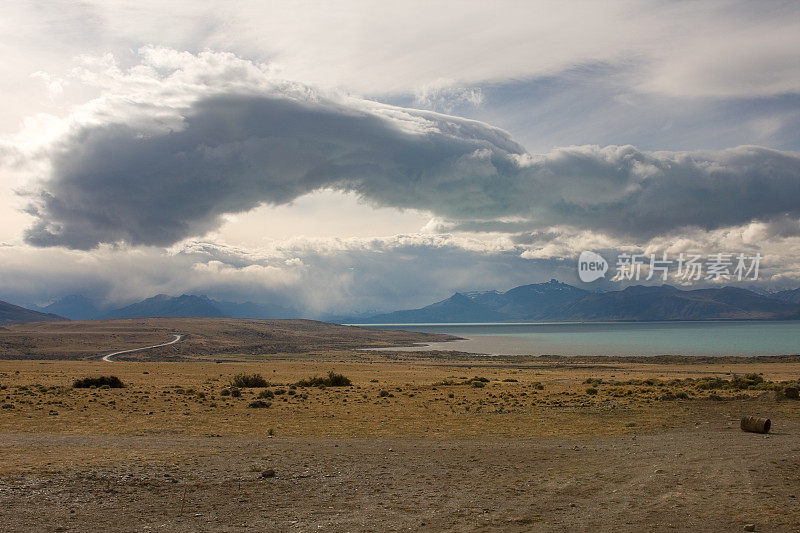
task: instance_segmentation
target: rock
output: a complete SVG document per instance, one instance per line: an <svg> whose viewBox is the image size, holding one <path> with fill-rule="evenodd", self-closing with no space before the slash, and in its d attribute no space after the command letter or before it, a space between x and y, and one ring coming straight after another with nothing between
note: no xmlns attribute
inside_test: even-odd
<svg viewBox="0 0 800 533"><path fill-rule="evenodd" d="M746 531L750 532L755 531L755 524L748 524L744 526L744 531Z"/></svg>
<svg viewBox="0 0 800 533"><path fill-rule="evenodd" d="M274 469L267 469L261 472L261 478L272 478L276 476L276 473Z"/></svg>

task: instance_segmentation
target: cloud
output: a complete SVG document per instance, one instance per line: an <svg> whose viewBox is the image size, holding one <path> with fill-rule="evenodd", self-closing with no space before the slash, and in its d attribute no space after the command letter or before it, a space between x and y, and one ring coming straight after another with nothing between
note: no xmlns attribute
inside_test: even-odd
<svg viewBox="0 0 800 533"><path fill-rule="evenodd" d="M455 10L451 4L416 1L387 3L377 10L362 0L315 5L312 10L302 3L271 2L267 4L237 0L227 1L224 17L203 1L174 0L166 13L156 1L141 1L137 3L90 0L80 3L61 1L52 10L30 3L8 6L0 25L8 46L27 47L40 64L80 53L134 49L148 42L190 50L227 49L249 57L274 60L283 77L365 93L410 92L442 76L466 84L541 76L592 63L639 62L638 81L643 90L682 95L775 94L800 90L795 50L799 24L797 6L790 3L771 3L768 9L749 3L656 3L643 1L522 3L512 0L494 2L490 9L482 2L461 2ZM47 35L51 43L42 43L40 35Z"/></svg>
<svg viewBox="0 0 800 533"><path fill-rule="evenodd" d="M123 71L110 57L101 59L99 73L88 69L84 75L105 88L102 96L76 109L53 142L35 151L49 163L49 175L34 186L29 211L36 221L24 234L28 244L88 249L107 244L168 246L187 238L201 236L220 227L225 215L249 211L260 205L283 205L311 192L328 189L355 193L370 205L428 211L456 229L516 232L560 225L642 241L687 228L710 230L747 223L800 218L800 154L751 146L715 151L646 152L631 146L579 146L558 148L541 155L530 155L504 131L484 123L435 113L392 106L275 79L268 65L255 64L230 54L203 53L198 55L146 47L141 63Z"/></svg>
<svg viewBox="0 0 800 533"><path fill-rule="evenodd" d="M22 304L46 304L58 297L78 293L94 298L106 306L121 306L155 294L205 294L218 299L275 304L298 310L300 316L317 317L427 305L431 300L450 296L453 291L502 288L534 281L545 281L555 273L567 280L572 265L558 259L527 260L520 257L520 249L508 241L485 242L450 236L417 234L373 239L295 239L273 243L262 249L243 249L218 243L191 241L172 249L111 247L105 246L91 252L74 251L61 248L0 247L0 298Z"/></svg>
<svg viewBox="0 0 800 533"><path fill-rule="evenodd" d="M414 106L438 111L450 114L456 109L474 107L479 107L483 101L483 94L480 87L460 87L452 80L439 79L434 82L427 84L417 89L413 102Z"/></svg>

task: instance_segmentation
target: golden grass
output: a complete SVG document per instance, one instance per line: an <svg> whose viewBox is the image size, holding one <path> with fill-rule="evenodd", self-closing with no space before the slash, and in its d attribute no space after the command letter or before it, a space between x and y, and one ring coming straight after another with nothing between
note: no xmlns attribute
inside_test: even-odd
<svg viewBox="0 0 800 533"><path fill-rule="evenodd" d="M730 378L732 373L761 372L768 381L796 380L800 373L800 363L729 365L722 364L676 365L616 363L612 365L542 365L530 369L483 358L425 362L392 362L375 355L358 360L333 352L309 358L278 355L275 360L249 363L50 361L0 361L0 404L14 407L0 409L0 431L120 435L266 435L270 429L280 436L367 437L396 436L446 438L494 437L509 438L561 435L617 434L663 428L710 416L736 420L741 414L798 417L798 401L775 401L772 391L699 391L688 385L596 385L597 395L586 394L588 378L620 382L653 378L667 380L713 376ZM263 389L243 389L241 398L220 395L234 375L261 373L277 393L270 408L254 409L246 407ZM352 387L290 388L297 381L332 370L343 374L353 381ZM125 389L71 389L75 378L114 374L127 385ZM689 400L663 400L665 391L688 392ZM490 380L481 388L461 383L476 376ZM713 393L723 401L708 399Z"/></svg>

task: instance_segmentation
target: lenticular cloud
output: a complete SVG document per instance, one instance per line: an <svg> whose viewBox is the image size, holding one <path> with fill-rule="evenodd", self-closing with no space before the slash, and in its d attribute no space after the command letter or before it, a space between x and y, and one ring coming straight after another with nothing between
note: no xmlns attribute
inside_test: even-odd
<svg viewBox="0 0 800 533"><path fill-rule="evenodd" d="M141 64L124 71L108 60L85 75L103 88L103 96L76 109L63 125L62 133L33 156L46 160L47 173L28 192L35 221L24 236L33 245L90 249L106 242L164 246L217 229L225 214L247 211L261 204L283 204L321 188L354 192L375 205L425 210L457 226L513 219L516 226L534 230L558 224L609 234L648 238L687 226L709 230L753 221L800 217L800 154L745 146L717 152L643 152L631 146L584 146L563 148L532 157L504 131L476 121L424 111L401 108L338 94L320 93L302 85L273 79L268 67L254 64L229 54L190 54L161 49L144 49Z"/></svg>

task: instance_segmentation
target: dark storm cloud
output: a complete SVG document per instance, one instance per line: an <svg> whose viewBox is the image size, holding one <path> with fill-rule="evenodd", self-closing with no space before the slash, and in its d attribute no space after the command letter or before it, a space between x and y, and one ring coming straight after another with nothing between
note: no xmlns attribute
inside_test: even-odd
<svg viewBox="0 0 800 533"><path fill-rule="evenodd" d="M374 205L426 210L464 227L498 228L511 224L515 233L559 224L642 240L687 227L709 230L760 220L800 217L800 154L757 147L740 147L716 152L643 152L631 146L582 146L557 149L543 156L531 156L505 132L482 123L429 112L398 108L353 99L337 100L277 92L268 96L224 95L199 99L184 112L182 128L167 132L142 129L139 121L119 119L93 121L76 129L51 151L52 172L42 183L29 211L39 219L24 235L29 244L89 249L106 242L164 246L219 228L224 214L248 211L261 204L284 204L322 187L355 192Z"/></svg>

